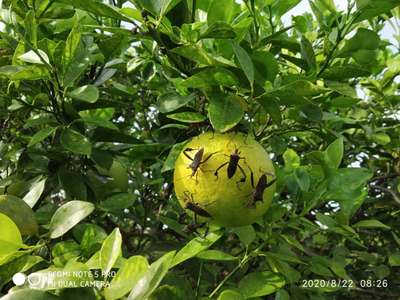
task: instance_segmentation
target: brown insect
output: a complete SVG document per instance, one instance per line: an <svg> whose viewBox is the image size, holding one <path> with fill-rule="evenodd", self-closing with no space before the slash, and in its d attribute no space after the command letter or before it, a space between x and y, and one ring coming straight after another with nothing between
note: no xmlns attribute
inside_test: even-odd
<svg viewBox="0 0 400 300"><path fill-rule="evenodd" d="M197 215L208 218L212 216L204 209L194 202L193 195L188 192L185 192L185 208L191 210L195 215L195 221Z"/></svg>
<svg viewBox="0 0 400 300"><path fill-rule="evenodd" d="M207 225L206 224L204 221L203 223L197 224L193 223L185 225L183 231L183 232L187 234L191 233L195 233L199 234L198 229L203 227ZM208 229L206 229L205 237L207 234Z"/></svg>
<svg viewBox="0 0 400 300"><path fill-rule="evenodd" d="M237 170L238 169L239 169L243 176L239 182L245 182L247 176L243 169L238 162L242 159L246 159L245 158L240 156L240 152L238 149L234 149L236 150L230 155L225 155L229 157L229 161L224 163L216 169L214 175L218 177L218 171L225 166L228 165L227 170L227 175L229 179L233 177Z"/></svg>
<svg viewBox="0 0 400 300"><path fill-rule="evenodd" d="M254 207L257 201L262 202L263 200L263 194L266 188L267 188L276 182L276 178L275 177L272 181L268 182L268 179L266 173L262 175L261 176L258 181L255 187L254 186L254 176L252 172L251 175L251 182L254 189L251 195L251 198L248 204L248 206L252 206ZM268 175L274 175L269 173L268 173Z"/></svg>
<svg viewBox="0 0 400 300"><path fill-rule="evenodd" d="M184 232L187 233L191 233L193 232L198 233L197 229L201 228L205 226L206 226L206 222L200 223L200 225L197 221L197 215L204 217L210 218L212 216L205 209L201 207L196 203L194 202L193 195L188 192L184 192L185 200L185 208L191 210L194 214L194 223L189 224L184 227ZM208 233L208 226L205 231L204 237L206 237Z"/></svg>
<svg viewBox="0 0 400 300"><path fill-rule="evenodd" d="M192 161L189 165L188 168L189 168L193 171L192 172L191 176L194 176L197 172L201 165L207 162L207 161L217 152L209 154L203 161L204 151L204 147L199 148L201 149L186 148L183 152L183 153L186 157ZM189 152L194 151L197 150L193 158L186 152Z"/></svg>

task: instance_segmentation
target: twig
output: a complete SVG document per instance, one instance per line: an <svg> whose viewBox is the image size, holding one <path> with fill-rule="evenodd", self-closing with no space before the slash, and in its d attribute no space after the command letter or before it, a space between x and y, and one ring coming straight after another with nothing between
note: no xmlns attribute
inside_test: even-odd
<svg viewBox="0 0 400 300"><path fill-rule="evenodd" d="M195 293L195 297L196 299L198 298L198 294L201 281L202 272L203 266L203 262L201 262L200 265L198 277Z"/></svg>
<svg viewBox="0 0 400 300"><path fill-rule="evenodd" d="M360 13L361 12L356 12L351 21L341 29L338 28L338 35L336 39L336 42L334 46L329 52L325 60L325 62L320 70L317 75L319 78L322 74L329 66L335 57L334 56L336 50L341 42L350 31L351 27ZM349 17L351 8L348 8L348 12L347 14Z"/></svg>
<svg viewBox="0 0 400 300"><path fill-rule="evenodd" d="M396 203L396 204L400 206L400 198L398 194L393 190L382 186L376 185L374 185L369 188L373 189L377 189L387 193L391 194Z"/></svg>
<svg viewBox="0 0 400 300"><path fill-rule="evenodd" d="M32 104L28 103L21 99L16 98L15 97L16 101L20 102L23 105L31 108L34 109L46 112L52 114L54 114L54 112Z"/></svg>
<svg viewBox="0 0 400 300"><path fill-rule="evenodd" d="M275 32L275 25L273 24L272 11L271 5L268 5L269 17L269 22L271 27L271 31L273 35Z"/></svg>
<svg viewBox="0 0 400 300"><path fill-rule="evenodd" d="M368 181L369 183L379 181L377 182L383 181L387 179L392 179L400 176L400 173L394 173L392 174L380 176L375 177L371 179Z"/></svg>
<svg viewBox="0 0 400 300"><path fill-rule="evenodd" d="M211 298L214 296L225 283L227 281L242 267L242 262L241 262L222 280L219 284L211 293L208 297Z"/></svg>

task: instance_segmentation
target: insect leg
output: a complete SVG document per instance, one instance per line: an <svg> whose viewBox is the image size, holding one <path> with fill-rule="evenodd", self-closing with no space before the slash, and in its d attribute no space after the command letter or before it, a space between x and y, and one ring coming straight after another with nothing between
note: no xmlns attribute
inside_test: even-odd
<svg viewBox="0 0 400 300"><path fill-rule="evenodd" d="M251 177L251 184L253 188L255 188L254 183L254 174L250 169L251 174L250 179Z"/></svg>
<svg viewBox="0 0 400 300"><path fill-rule="evenodd" d="M218 167L214 173L215 177L216 175L218 180L218 171L230 162L227 162Z"/></svg>
<svg viewBox="0 0 400 300"><path fill-rule="evenodd" d="M208 158L205 158L203 161L199 162L202 164L208 161L214 154L218 153L218 151L216 152L212 152L214 153L208 154L210 155L206 157Z"/></svg>
<svg viewBox="0 0 400 300"><path fill-rule="evenodd" d="M187 152L189 152L197 149L190 148L186 148L183 152L183 153L186 157L192 161L193 161L193 158L188 155Z"/></svg>
<svg viewBox="0 0 400 300"><path fill-rule="evenodd" d="M240 181L241 182L245 182L245 181L247 177L245 172L241 166L240 165L239 163L238 165L237 165L243 176Z"/></svg>
<svg viewBox="0 0 400 300"><path fill-rule="evenodd" d="M209 227L206 223L202 223L201 226L201 227L206 226L206 227L203 238L204 240L207 236L209 231Z"/></svg>
<svg viewBox="0 0 400 300"><path fill-rule="evenodd" d="M267 183L268 184L264 187L267 188L276 182L277 179L275 177L271 182Z"/></svg>

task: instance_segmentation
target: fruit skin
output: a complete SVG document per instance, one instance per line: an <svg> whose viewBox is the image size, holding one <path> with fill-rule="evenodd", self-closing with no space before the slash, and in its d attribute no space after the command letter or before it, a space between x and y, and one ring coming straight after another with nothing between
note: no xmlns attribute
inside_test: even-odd
<svg viewBox="0 0 400 300"><path fill-rule="evenodd" d="M98 193L98 198L102 198L113 193L120 192L126 192L129 187L129 179L127 171L123 164L117 160L114 160L109 170L103 168L97 165L97 169L99 174L110 177L110 181L105 183L101 182L93 181L94 186L95 184L95 189Z"/></svg>
<svg viewBox="0 0 400 300"><path fill-rule="evenodd" d="M252 171L254 176L254 186L256 186L260 176L266 173L268 182L272 181L276 175L272 162L261 145L253 139L240 133L233 133L221 134L208 132L193 138L183 149L190 148L197 149L204 147L203 161L210 153L217 152L208 161L201 165L195 176L191 177L192 170L188 166L192 161L181 152L175 163L174 180L175 192L181 206L185 208L186 195L191 194L194 202L207 211L212 217L210 221L218 225L226 227L234 227L248 225L253 223L266 212L272 200L275 190L275 183L264 190L262 202L257 202L255 206L248 205L251 200L254 189L251 183L249 167ZM240 156L246 158L239 161L247 176L244 183L239 182L243 176L238 168L232 179L228 179L226 166L219 170L218 177L214 175L215 170L221 165L229 160L229 155L233 153L237 147L240 152ZM192 151L188 153L192 158L197 151ZM189 214L193 215L192 211L186 210Z"/></svg>

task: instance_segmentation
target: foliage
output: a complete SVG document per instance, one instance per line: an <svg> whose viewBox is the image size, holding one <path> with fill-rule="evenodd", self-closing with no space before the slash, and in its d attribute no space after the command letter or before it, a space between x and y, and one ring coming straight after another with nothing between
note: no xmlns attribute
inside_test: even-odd
<svg viewBox="0 0 400 300"><path fill-rule="evenodd" d="M332 0L309 0L313 12L292 17L291 25L283 24L280 18L301 0L167 0L84 0L2 0L0 7L0 91L0 187L1 237L0 276L1 292L5 299L117 299L267 299L388 299L400 295L400 228L398 224L400 200L400 141L399 112L400 36L393 44L382 37L381 30L386 24L400 33L398 0L351 0L346 11L337 10ZM202 132L213 129L219 131L240 131L254 136L272 156L277 173L277 191L272 206L263 219L250 226L235 228L209 228L209 235L183 232L183 227L192 221L184 216L172 192L172 171L175 159L186 141ZM23 287L14 287L11 278L17 272L30 274ZM63 271L51 284L45 280L55 271ZM61 288L57 283L72 282L77 288ZM303 287L305 280L316 280L317 286ZM88 281L104 284L86 287ZM369 284L361 286L362 280L370 280Z"/></svg>

